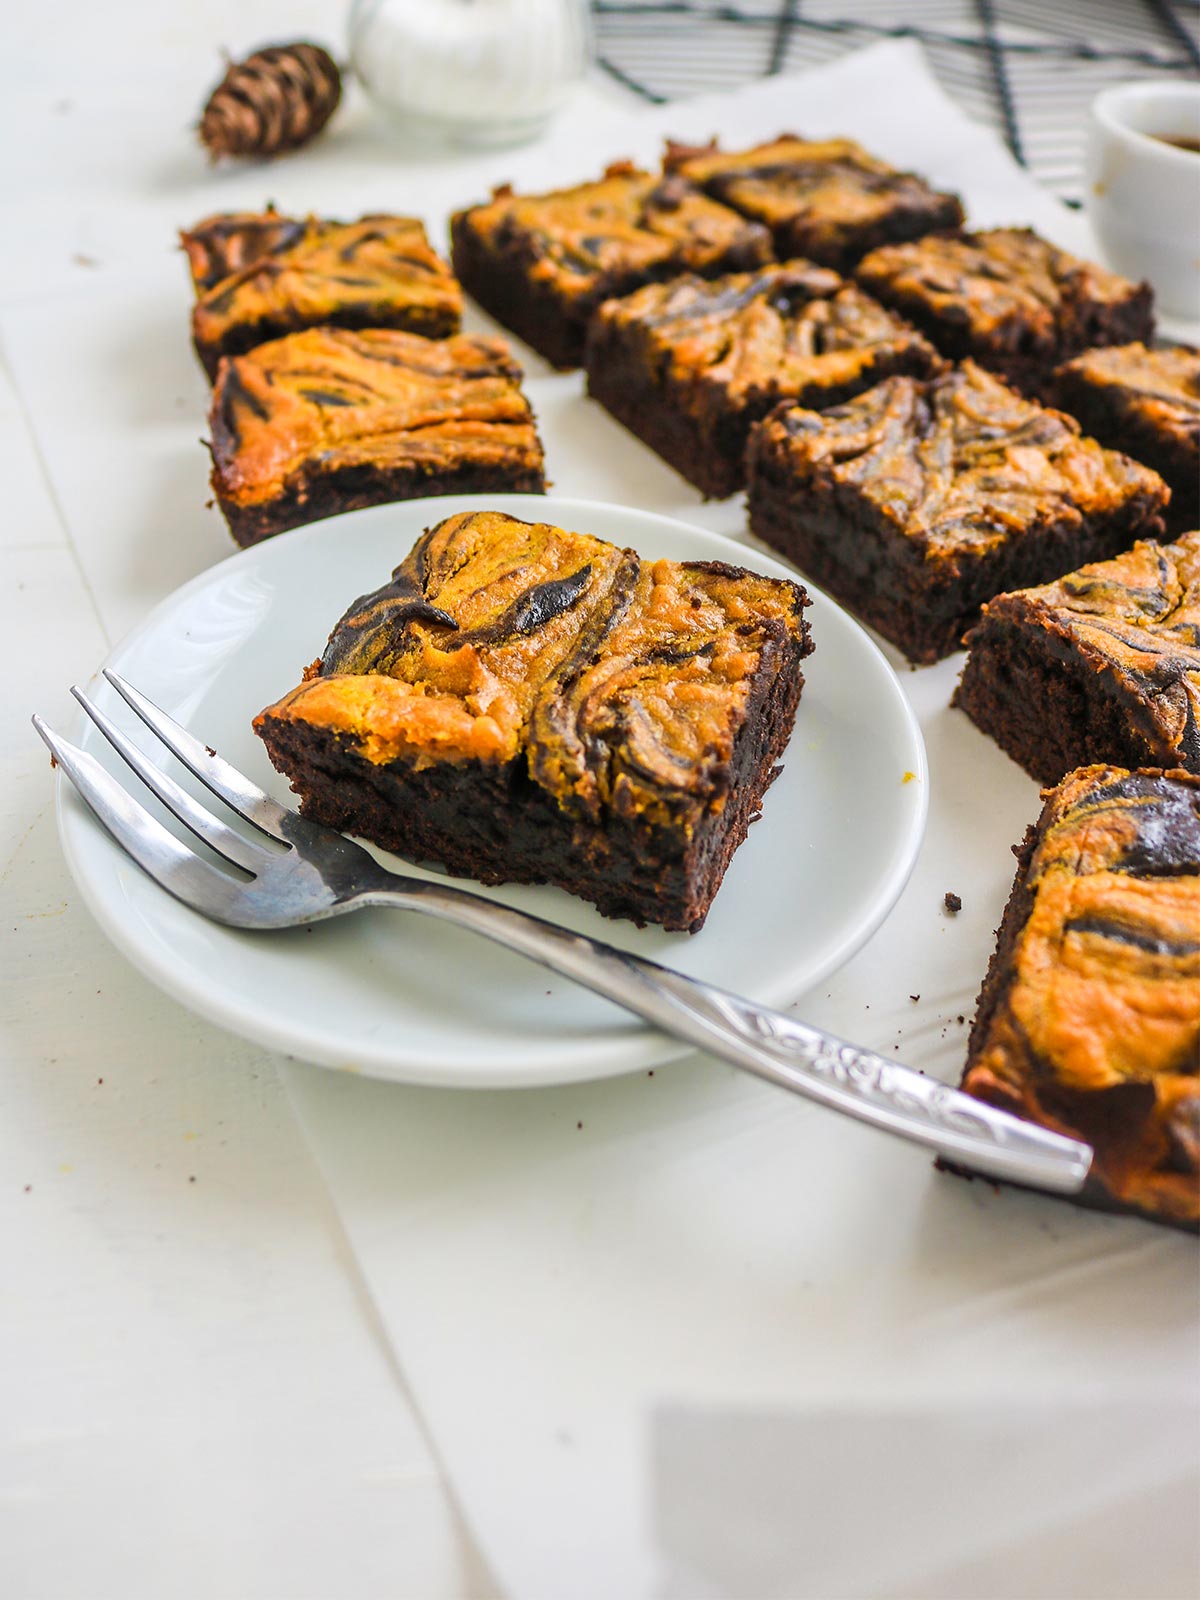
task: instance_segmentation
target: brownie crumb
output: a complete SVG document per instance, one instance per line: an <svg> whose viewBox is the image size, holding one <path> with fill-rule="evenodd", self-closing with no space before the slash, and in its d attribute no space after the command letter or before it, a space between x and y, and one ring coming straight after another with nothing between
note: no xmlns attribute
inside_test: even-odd
<svg viewBox="0 0 1200 1600"><path fill-rule="evenodd" d="M965 1025L966 1017L962 1014L957 1014L956 1020L959 1025Z"/></svg>
<svg viewBox="0 0 1200 1600"><path fill-rule="evenodd" d="M950 915L956 915L962 910L962 900L958 894L951 892L947 892L944 897L944 905L946 912Z"/></svg>
<svg viewBox="0 0 1200 1600"><path fill-rule="evenodd" d="M577 1129L580 1130L582 1129L583 1125L582 1121L577 1121Z"/></svg>

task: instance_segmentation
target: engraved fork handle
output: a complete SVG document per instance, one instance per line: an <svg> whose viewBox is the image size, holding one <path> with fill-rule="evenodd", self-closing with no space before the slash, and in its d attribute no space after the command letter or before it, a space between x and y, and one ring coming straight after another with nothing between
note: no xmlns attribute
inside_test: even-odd
<svg viewBox="0 0 1200 1600"><path fill-rule="evenodd" d="M930 1148L953 1163L996 1178L1060 1193L1077 1193L1087 1177L1093 1153L1091 1147L1013 1117L915 1071L767 1007L522 912L446 885L405 878L401 889L381 867L379 881L353 895L351 903L401 906L456 923L522 954L645 1018L663 1031L773 1083L885 1131Z"/></svg>

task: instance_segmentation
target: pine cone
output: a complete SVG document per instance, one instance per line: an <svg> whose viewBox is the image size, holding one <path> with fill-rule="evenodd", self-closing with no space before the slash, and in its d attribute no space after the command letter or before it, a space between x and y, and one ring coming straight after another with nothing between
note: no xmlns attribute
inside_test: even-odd
<svg viewBox="0 0 1200 1600"><path fill-rule="evenodd" d="M198 127L199 140L207 147L212 161L229 156L272 156L298 147L322 131L341 99L341 75L335 62L324 49L307 41L262 48L240 62L230 62L224 77L207 102Z"/></svg>

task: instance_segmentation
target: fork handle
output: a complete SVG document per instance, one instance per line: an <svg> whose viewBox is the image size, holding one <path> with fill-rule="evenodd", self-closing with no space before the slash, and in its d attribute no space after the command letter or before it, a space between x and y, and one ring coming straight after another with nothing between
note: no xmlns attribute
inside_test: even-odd
<svg viewBox="0 0 1200 1600"><path fill-rule="evenodd" d="M664 1031L751 1073L880 1129L932 1149L951 1163L1011 1182L1061 1193L1077 1193L1086 1179L1093 1153L1088 1145L1055 1134L989 1106L920 1073L765 1006L591 938L446 884L407 880L405 888L371 887L355 898L355 903L400 906L456 923L521 954L636 1013Z"/></svg>

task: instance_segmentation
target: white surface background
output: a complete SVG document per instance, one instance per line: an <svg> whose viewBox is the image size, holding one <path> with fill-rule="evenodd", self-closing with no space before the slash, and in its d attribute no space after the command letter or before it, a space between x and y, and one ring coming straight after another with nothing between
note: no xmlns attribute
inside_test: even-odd
<svg viewBox="0 0 1200 1600"><path fill-rule="evenodd" d="M473 159L399 150L356 102L313 150L267 169L206 170L186 130L224 44L236 52L271 37L335 35L339 16L309 2L167 8L126 0L116 7L23 8L7 21L0 162L6 217L0 261L0 449L7 688L3 703L0 1146L0 1591L20 1596L423 1596L688 1594L1178 1594L1194 1588L1197 1393L1194 1248L1184 1237L934 1175L922 1157L697 1059L626 1082L503 1096L392 1089L281 1062L201 1024L141 982L97 934L65 875L54 834L45 758L26 726L31 709L64 719L68 682L87 678L112 641L176 584L229 550L221 519L204 509L203 382L186 343L187 287L172 232L207 211L263 201L346 214L387 207L424 213L432 225L494 178L576 179L613 155L655 153L660 132L751 138L790 125L848 132L966 192L976 222L1025 220L1086 249L1086 232L921 85L906 47L830 70L823 84L632 116L600 89L540 148ZM1036 809L1036 788L947 706L955 665L902 676L924 726L932 770L930 845L895 916L848 970L802 1002L806 1015L951 1080L1012 870L1008 850ZM529 359L530 387L560 491L636 502L739 533L740 502L708 506L562 378ZM722 1469L769 1470L774 1514L755 1527ZM794 1528L826 1532L797 1575ZM954 922L939 909L947 888L965 899Z"/></svg>

